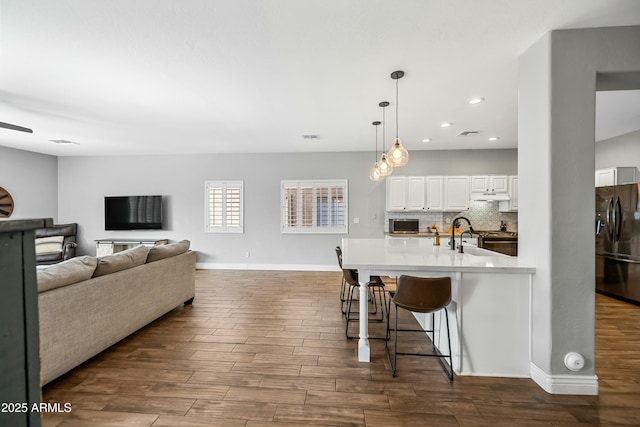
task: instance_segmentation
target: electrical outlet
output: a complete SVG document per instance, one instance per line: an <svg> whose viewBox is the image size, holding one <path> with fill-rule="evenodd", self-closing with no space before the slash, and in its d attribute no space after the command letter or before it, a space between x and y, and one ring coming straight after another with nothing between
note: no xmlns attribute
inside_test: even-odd
<svg viewBox="0 0 640 427"><path fill-rule="evenodd" d="M250 257L250 252L248 251L245 252L245 257L248 258Z"/></svg>
<svg viewBox="0 0 640 427"><path fill-rule="evenodd" d="M359 218L353 218L354 225L355 224L359 224Z"/></svg>

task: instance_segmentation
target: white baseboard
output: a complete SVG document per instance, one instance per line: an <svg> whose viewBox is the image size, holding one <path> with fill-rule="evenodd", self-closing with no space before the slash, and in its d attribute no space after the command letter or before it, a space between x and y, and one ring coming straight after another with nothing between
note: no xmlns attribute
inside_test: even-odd
<svg viewBox="0 0 640 427"><path fill-rule="evenodd" d="M196 269L211 269L240 270L270 270L293 271L340 271L337 265L315 265L293 264L261 264L239 263L196 263Z"/></svg>
<svg viewBox="0 0 640 427"><path fill-rule="evenodd" d="M542 388L550 394L592 395L598 395L598 377L595 375L550 375L533 363L530 363L531 378Z"/></svg>

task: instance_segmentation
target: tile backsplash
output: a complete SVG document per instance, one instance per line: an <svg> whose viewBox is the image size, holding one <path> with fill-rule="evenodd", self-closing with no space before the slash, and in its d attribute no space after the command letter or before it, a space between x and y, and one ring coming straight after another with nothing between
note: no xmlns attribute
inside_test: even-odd
<svg viewBox="0 0 640 427"><path fill-rule="evenodd" d="M470 209L462 212L385 212L385 219L384 224L385 232L388 232L389 220L397 218L402 219L419 219L420 232L426 232L429 225L435 225L446 232L449 228L453 219L459 216L464 216L470 220L474 229L481 230L499 230L501 220L506 223L508 231L518 231L518 216L517 212L500 212L498 202L478 201L470 201ZM463 223L462 229L464 230L466 223Z"/></svg>

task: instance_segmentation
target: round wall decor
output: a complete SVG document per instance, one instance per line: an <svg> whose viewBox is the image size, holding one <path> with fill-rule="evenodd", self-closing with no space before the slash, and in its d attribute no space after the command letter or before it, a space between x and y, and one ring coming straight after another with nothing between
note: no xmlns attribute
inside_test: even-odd
<svg viewBox="0 0 640 427"><path fill-rule="evenodd" d="M9 192L0 186L0 218L6 218L10 217L13 211L14 207L14 203L12 198Z"/></svg>

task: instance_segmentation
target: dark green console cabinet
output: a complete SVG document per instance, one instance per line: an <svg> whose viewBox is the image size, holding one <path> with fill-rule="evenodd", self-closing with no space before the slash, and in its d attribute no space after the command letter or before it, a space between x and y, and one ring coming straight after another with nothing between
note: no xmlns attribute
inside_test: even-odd
<svg viewBox="0 0 640 427"><path fill-rule="evenodd" d="M34 230L53 225L50 219L0 221L0 406L0 426L41 426L41 420L38 408L40 401L40 381L39 336Z"/></svg>

